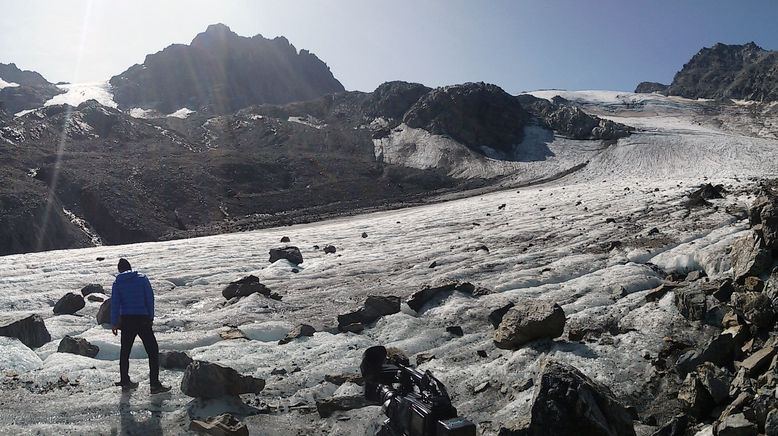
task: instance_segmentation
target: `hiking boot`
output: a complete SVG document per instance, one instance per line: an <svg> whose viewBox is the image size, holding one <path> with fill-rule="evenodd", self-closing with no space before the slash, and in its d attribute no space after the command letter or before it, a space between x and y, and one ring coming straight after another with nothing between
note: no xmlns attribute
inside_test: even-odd
<svg viewBox="0 0 778 436"><path fill-rule="evenodd" d="M169 392L171 389L171 387L160 384L156 385L151 385L150 389L150 393L153 395L154 394L158 394L166 392Z"/></svg>
<svg viewBox="0 0 778 436"><path fill-rule="evenodd" d="M128 391L136 389L139 385L139 383L130 381L125 381L127 382L119 382L115 383L116 386L120 386L121 387L123 391Z"/></svg>

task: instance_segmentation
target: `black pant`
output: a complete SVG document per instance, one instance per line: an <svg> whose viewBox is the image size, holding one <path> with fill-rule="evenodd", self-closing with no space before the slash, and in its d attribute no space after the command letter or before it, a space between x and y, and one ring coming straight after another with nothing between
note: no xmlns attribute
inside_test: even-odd
<svg viewBox="0 0 778 436"><path fill-rule="evenodd" d="M121 338L120 367L121 383L126 383L130 381L129 374L129 358L136 335L140 337L148 356L150 380L151 385L159 385L159 351L158 344L152 330L152 320L146 316L140 315L125 315L121 317Z"/></svg>

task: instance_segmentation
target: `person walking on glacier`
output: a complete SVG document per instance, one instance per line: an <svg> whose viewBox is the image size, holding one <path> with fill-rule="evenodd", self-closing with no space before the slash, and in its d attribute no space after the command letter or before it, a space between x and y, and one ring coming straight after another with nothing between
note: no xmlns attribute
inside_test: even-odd
<svg viewBox="0 0 778 436"><path fill-rule="evenodd" d="M140 337L148 356L151 394L156 394L169 391L171 387L162 385L159 379L159 348L152 329L154 314L154 294L148 278L144 275L132 270L130 262L123 258L118 261L118 274L112 286L111 313L112 332L115 336L121 329L120 370L120 382L116 383L124 390L131 390L138 387L138 382L132 382L129 376L129 358L136 335Z"/></svg>

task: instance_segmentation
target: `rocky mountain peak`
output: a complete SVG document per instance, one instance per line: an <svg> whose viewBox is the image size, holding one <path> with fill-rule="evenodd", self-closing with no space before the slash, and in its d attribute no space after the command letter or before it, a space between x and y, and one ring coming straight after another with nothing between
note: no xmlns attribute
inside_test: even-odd
<svg viewBox="0 0 778 436"><path fill-rule="evenodd" d="M248 37L238 35L223 24L214 24L195 37L190 45L172 45L157 53L148 55L142 65L136 65L110 80L115 100L122 109L136 108L153 109L165 113L171 113L182 108L211 113L228 113L248 106L262 104L281 104L314 99L328 94L345 91L342 84L334 78L327 65L308 51L299 51L284 37L268 39L259 35Z"/></svg>
<svg viewBox="0 0 778 436"><path fill-rule="evenodd" d="M711 47L702 49L690 59L675 76L673 81L666 91L667 95L675 95L690 98L701 98L724 99L728 98L768 101L778 100L778 53L764 49L753 42L739 45L731 45L719 43Z"/></svg>

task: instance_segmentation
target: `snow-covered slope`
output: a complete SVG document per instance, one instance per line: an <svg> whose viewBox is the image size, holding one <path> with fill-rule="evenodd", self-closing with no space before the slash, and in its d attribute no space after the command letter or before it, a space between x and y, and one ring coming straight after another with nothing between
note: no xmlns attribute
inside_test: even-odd
<svg viewBox="0 0 778 436"><path fill-rule="evenodd" d="M645 302L645 294L664 279L647 262L672 272L701 269L714 278L729 271L728 246L747 226L729 213L745 208L747 176L775 175L777 142L695 124L697 102L650 96L639 106L611 100L585 104L614 119L628 118L643 130L613 144L593 144L553 138L547 143L551 158L499 164L481 157L481 167L451 166L460 173L494 171L518 181L541 179L578 164L576 171L544 184L408 209L390 211L306 225L186 240L0 257L0 307L3 313L41 313L54 340L33 352L14 340L0 340L0 361L5 369L0 390L5 413L0 414L0 432L11 434L111 433L121 430L179 433L188 425L187 408L198 408L178 390L182 372L162 370L163 381L174 386L172 396L149 398L147 387L126 396L111 385L118 377L118 338L94 322L99 304L90 302L75 316L52 316L51 307L59 297L94 282L110 287L119 256L150 276L157 295L157 335L162 350L186 350L193 358L217 362L268 380L258 399L272 405L270 414L244 418L252 434L362 434L381 419L380 407L368 407L321 420L312 409L317 399L333 396L338 387L324 380L325 375L357 372L362 350L376 344L399 347L413 359L420 352L436 356L422 365L445 382L460 413L475 421L486 434L494 434L502 423L528 414L533 389L526 386L546 358L568 362L610 387L621 399L640 392L656 370L650 361L665 345L664 339L685 326L670 293L657 302ZM513 352L494 347L488 313L506 302L546 298L562 305L571 323L587 318L614 317L618 320L619 333L592 342L542 341ZM368 295L395 295L405 298L424 286L464 280L496 291L478 299L455 293L428 303L418 314L409 309L383 318L360 334L333 334L337 315L358 308ZM256 294L223 307L222 288L251 273L284 298L279 302ZM713 208L686 209L685 195L702 182L725 183L730 193ZM270 264L266 256L284 235L300 248L306 260L295 274L286 260ZM435 150L411 150L401 157L425 165L447 159L457 146L440 138L428 138ZM55 352L60 339L67 334L81 336L101 348L96 359ZM298 323L311 323L319 331L312 337L277 346L276 341ZM222 340L218 334L229 325L239 326L249 340ZM131 362L132 378L147 381L145 360ZM376 149L388 160L405 141L399 140ZM312 247L335 244L338 253L329 255ZM445 327L462 326L463 337L448 334ZM143 358L143 348L137 343L132 356ZM396 136L424 134L404 128ZM270 375L276 367L289 371L286 375ZM488 387L476 393L474 388L488 381ZM63 375L69 382L56 388Z"/></svg>
<svg viewBox="0 0 778 436"><path fill-rule="evenodd" d="M97 101L101 104L108 107L116 108L117 104L113 99L108 82L89 82L85 83L80 83L61 85L57 86L67 92L58 95L45 102L46 106L61 104L68 104L72 106L77 106L85 101L93 99Z"/></svg>

